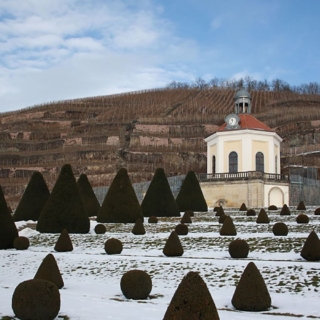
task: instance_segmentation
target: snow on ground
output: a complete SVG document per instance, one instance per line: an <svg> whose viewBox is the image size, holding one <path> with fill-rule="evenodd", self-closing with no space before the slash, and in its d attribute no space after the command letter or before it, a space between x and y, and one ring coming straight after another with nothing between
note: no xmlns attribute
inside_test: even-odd
<svg viewBox="0 0 320 320"><path fill-rule="evenodd" d="M190 271L197 271L205 281L214 300L221 319L273 319L320 319L319 297L320 283L319 262L308 262L301 258L300 252L306 238L313 229L319 234L320 217L313 214L315 208L309 208L307 213L310 218L309 224L297 224L295 220L298 212L292 212L291 216L279 217L279 211L267 212L271 221L270 225L257 225L255 221L256 217L246 217L245 213L234 210L224 210L233 217L237 232L237 237L220 236L218 219L213 212L195 214L189 227L189 234L180 238L185 253L180 257L167 257L163 255L162 250L170 233L181 220L177 218L162 218L158 224L145 224L146 234L138 236L131 233L133 224L107 224L107 233L103 235L95 235L94 228L97 222L91 221L90 234L70 234L74 247L74 251L65 253L55 252L53 248L59 235L55 234L41 234L34 230L27 228L20 230L19 235L28 237L30 241L30 249L23 251L11 250L0 250L0 318L15 319L11 306L12 293L20 282L33 278L40 264L47 254L51 253L55 256L65 284L61 291L61 306L58 319L82 320L95 319L121 319L158 320L162 319L176 289L184 276ZM265 280L272 299L272 308L265 312L241 312L234 309L231 302L235 287L245 267L250 261L254 261ZM124 298L120 288L120 279L125 272L134 269L145 270L152 277L153 287L149 299L136 301ZM228 252L228 243L235 238L246 239L250 247L248 259L232 259ZM120 255L107 255L104 250L104 242L111 237L121 239L124 249ZM273 223L284 220L290 229L287 237L275 237L272 232ZM24 227L27 222L18 222L17 227Z"/></svg>

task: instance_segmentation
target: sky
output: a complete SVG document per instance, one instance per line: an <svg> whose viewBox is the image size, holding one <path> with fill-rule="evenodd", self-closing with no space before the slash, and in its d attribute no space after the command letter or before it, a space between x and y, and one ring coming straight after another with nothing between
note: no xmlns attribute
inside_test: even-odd
<svg viewBox="0 0 320 320"><path fill-rule="evenodd" d="M25 0L0 0L0 112L16 110L46 102L163 87L173 81L192 83L199 77L207 81L214 78L234 79L249 76L257 80L281 79L292 85L320 81L320 18L320 0L314 0L176 0Z"/></svg>

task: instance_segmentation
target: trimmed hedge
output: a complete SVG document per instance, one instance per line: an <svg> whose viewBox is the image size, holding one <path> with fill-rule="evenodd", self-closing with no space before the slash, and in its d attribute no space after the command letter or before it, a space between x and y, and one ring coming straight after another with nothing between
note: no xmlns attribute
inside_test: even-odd
<svg viewBox="0 0 320 320"><path fill-rule="evenodd" d="M237 234L236 229L234 225L233 221L231 217L227 215L220 230L220 235L233 236L235 236Z"/></svg>
<svg viewBox="0 0 320 320"><path fill-rule="evenodd" d="M277 206L274 205L270 205L268 208L269 211L274 211L278 210Z"/></svg>
<svg viewBox="0 0 320 320"><path fill-rule="evenodd" d="M256 221L256 223L270 223L270 220L265 210L266 209L261 208L257 218Z"/></svg>
<svg viewBox="0 0 320 320"><path fill-rule="evenodd" d="M311 231L304 244L300 254L305 260L310 261L319 261L320 259L320 241L315 231Z"/></svg>
<svg viewBox="0 0 320 320"><path fill-rule="evenodd" d="M155 216L150 216L148 219L148 223L158 223L158 218Z"/></svg>
<svg viewBox="0 0 320 320"><path fill-rule="evenodd" d="M198 211L203 212L208 212L208 207L200 186L198 179L194 171L189 171L184 179L179 192L176 198L176 202L179 208L180 212L188 210Z"/></svg>
<svg viewBox="0 0 320 320"><path fill-rule="evenodd" d="M119 254L122 252L123 248L122 242L119 240L115 238L110 238L105 242L105 246L104 246L106 253L110 255L111 254Z"/></svg>
<svg viewBox="0 0 320 320"><path fill-rule="evenodd" d="M186 211L181 219L181 223L192 223L192 221L188 211Z"/></svg>
<svg viewBox="0 0 320 320"><path fill-rule="evenodd" d="M16 237L13 243L15 249L18 250L27 250L29 248L30 242L28 238L23 236L20 236Z"/></svg>
<svg viewBox="0 0 320 320"><path fill-rule="evenodd" d="M172 231L168 239L167 240L163 250L163 254L167 256L182 256L184 251L179 238L176 231Z"/></svg>
<svg viewBox="0 0 320 320"><path fill-rule="evenodd" d="M138 218L134 225L133 230L132 228L132 233L135 235L144 235L146 232L143 224L140 218Z"/></svg>
<svg viewBox="0 0 320 320"><path fill-rule="evenodd" d="M106 226L103 224L99 223L95 226L94 230L96 234L105 234L106 232Z"/></svg>
<svg viewBox="0 0 320 320"><path fill-rule="evenodd" d="M303 201L300 201L298 205L296 210L306 210L306 209L305 205Z"/></svg>
<svg viewBox="0 0 320 320"><path fill-rule="evenodd" d="M245 204L246 203L242 203L239 209L239 211L247 211L248 210Z"/></svg>
<svg viewBox="0 0 320 320"><path fill-rule="evenodd" d="M291 215L291 213L289 207L285 204L284 204L280 212L280 215Z"/></svg>
<svg viewBox="0 0 320 320"><path fill-rule="evenodd" d="M68 232L66 229L63 229L55 245L54 250L58 252L68 252L73 251L73 245Z"/></svg>
<svg viewBox="0 0 320 320"><path fill-rule="evenodd" d="M249 253L249 246L247 242L245 240L241 239L235 239L229 243L229 247L228 249L229 253L232 258L247 258L247 257Z"/></svg>
<svg viewBox="0 0 320 320"><path fill-rule="evenodd" d="M143 222L144 219L142 210L130 180L126 168L121 168L117 173L111 184L105 197L102 204L97 217L97 222L108 223L135 223L139 217Z"/></svg>
<svg viewBox="0 0 320 320"><path fill-rule="evenodd" d="M296 218L296 222L299 224L305 224L309 223L309 217L305 214L301 214L303 213L299 214Z"/></svg>
<svg viewBox="0 0 320 320"><path fill-rule="evenodd" d="M187 235L188 233L188 226L184 224L181 223L177 225L176 224L175 231L177 234L178 235Z"/></svg>
<svg viewBox="0 0 320 320"><path fill-rule="evenodd" d="M248 211L247 209L246 215L249 216L256 216L256 213L254 209L249 209Z"/></svg>
<svg viewBox="0 0 320 320"><path fill-rule="evenodd" d="M288 228L286 224L282 222L278 222L274 224L272 230L274 235L277 236L287 236L288 232Z"/></svg>

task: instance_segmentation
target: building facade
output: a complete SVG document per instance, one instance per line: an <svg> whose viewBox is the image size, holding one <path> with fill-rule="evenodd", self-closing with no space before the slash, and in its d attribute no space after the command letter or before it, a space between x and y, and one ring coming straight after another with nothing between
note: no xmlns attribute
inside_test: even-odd
<svg viewBox="0 0 320 320"><path fill-rule="evenodd" d="M207 174L200 176L200 184L208 205L211 206L222 205L228 207L239 207L243 202L249 207L267 207L271 205L282 206L289 203L289 184L288 177L281 174L280 169L280 146L282 139L276 132L254 117L251 113L251 96L246 90L242 89L236 93L234 99L235 103L234 112L226 116L225 123L212 134L205 139L207 146Z"/></svg>

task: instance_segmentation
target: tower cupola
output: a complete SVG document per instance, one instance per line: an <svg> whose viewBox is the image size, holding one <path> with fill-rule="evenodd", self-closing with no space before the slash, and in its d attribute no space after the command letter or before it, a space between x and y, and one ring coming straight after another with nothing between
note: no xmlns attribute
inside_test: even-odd
<svg viewBox="0 0 320 320"><path fill-rule="evenodd" d="M243 89L240 89L236 94L234 98L235 104L235 113L238 114L244 113L249 114L251 113L251 101L252 99L250 94L247 90Z"/></svg>

